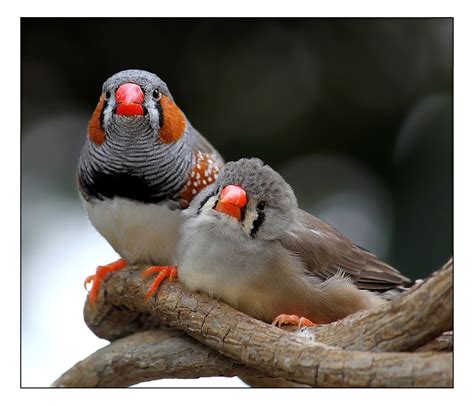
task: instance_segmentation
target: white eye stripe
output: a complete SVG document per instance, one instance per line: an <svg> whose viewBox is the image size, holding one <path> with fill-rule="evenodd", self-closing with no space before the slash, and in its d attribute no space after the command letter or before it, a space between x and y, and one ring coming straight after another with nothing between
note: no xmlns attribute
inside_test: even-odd
<svg viewBox="0 0 474 406"><path fill-rule="evenodd" d="M206 198L204 198L208 200L205 200L204 204L200 203L203 205L198 209L198 214L199 214L204 211L205 212L207 212L213 209L219 197L211 195Z"/></svg>
<svg viewBox="0 0 474 406"><path fill-rule="evenodd" d="M256 219L257 219L258 215L258 213L253 209L247 209L247 210L245 214L245 218L242 224L242 226L246 234L250 235L253 228L253 224Z"/></svg>

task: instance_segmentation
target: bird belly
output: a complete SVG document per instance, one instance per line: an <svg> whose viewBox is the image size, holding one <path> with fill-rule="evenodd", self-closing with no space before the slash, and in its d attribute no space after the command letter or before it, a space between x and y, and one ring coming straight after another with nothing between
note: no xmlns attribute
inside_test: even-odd
<svg viewBox="0 0 474 406"><path fill-rule="evenodd" d="M191 260L189 256L185 261L178 261L178 270L180 281L188 288L195 291L199 291L224 301L235 308L244 312L255 318L264 319L269 307L261 303L261 299L268 298L268 293L253 284L245 266L232 266L237 264L229 262L223 265L219 265L200 259Z"/></svg>
<svg viewBox="0 0 474 406"><path fill-rule="evenodd" d="M172 210L165 205L151 204L146 204L122 198L114 198L105 200L96 200L91 203L83 199L83 203L91 222L99 232L110 244L119 255L130 263L135 264L174 265L176 260L176 249L180 219L180 210Z"/></svg>
<svg viewBox="0 0 474 406"><path fill-rule="evenodd" d="M284 267L279 254L263 250L255 245L246 245L247 249L238 249L243 246L239 244L233 244L224 237L216 238L212 232L207 233L202 229L198 232L189 226L178 244L178 270L180 281L189 289L203 292L222 300L239 310L255 318L269 322L279 314L305 307L307 292L309 287L301 285L298 280L293 281L295 275L294 268L301 266L296 262ZM286 269L293 270L287 273Z"/></svg>
<svg viewBox="0 0 474 406"><path fill-rule="evenodd" d="M219 265L217 263L198 258L194 260L190 258L183 261L178 261L178 271L180 280L188 289L201 291L222 300L237 309L253 317L270 323L278 315L284 313L303 315L303 311L308 309L307 297L309 292L307 287L298 285L298 281L291 283L285 283L286 276L281 274L280 270L268 264L268 266L249 260L244 263L231 260Z"/></svg>

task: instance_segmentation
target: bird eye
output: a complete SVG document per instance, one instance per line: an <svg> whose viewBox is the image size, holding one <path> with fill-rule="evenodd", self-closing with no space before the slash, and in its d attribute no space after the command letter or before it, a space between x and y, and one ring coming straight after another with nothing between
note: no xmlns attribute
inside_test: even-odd
<svg viewBox="0 0 474 406"><path fill-rule="evenodd" d="M108 92L105 92L105 100L108 100L109 99L111 95L110 91L106 91Z"/></svg>
<svg viewBox="0 0 474 406"><path fill-rule="evenodd" d="M158 89L154 89L152 95L154 99L158 100L160 99L162 95Z"/></svg>
<svg viewBox="0 0 474 406"><path fill-rule="evenodd" d="M261 212L265 210L266 204L266 203L262 201L257 204L257 211Z"/></svg>

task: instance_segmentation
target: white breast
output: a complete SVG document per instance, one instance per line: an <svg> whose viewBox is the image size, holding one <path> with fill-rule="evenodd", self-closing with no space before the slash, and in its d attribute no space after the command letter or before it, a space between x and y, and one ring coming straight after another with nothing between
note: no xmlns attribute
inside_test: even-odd
<svg viewBox="0 0 474 406"><path fill-rule="evenodd" d="M221 299L234 307L243 311L255 317L266 319L266 309L270 307L261 301L266 299L273 300L274 294L260 283L265 280L269 269L274 270L269 276L273 278L278 278L279 269L272 269L271 265L274 261L274 252L262 246L263 242L255 239L250 244L247 237L242 232L237 222L229 217L222 216L217 220L209 209L214 203L211 198L205 205L200 216L185 214L186 218L181 230L181 237L178 243L178 272L180 281L189 289L200 291Z"/></svg>
<svg viewBox="0 0 474 406"><path fill-rule="evenodd" d="M142 263L158 265L174 265L176 261L176 249L180 219L180 210L170 210L166 205L145 204L121 198L116 198L103 201L96 200L93 204L82 200L91 222L95 227L107 240L118 254L130 263Z"/></svg>

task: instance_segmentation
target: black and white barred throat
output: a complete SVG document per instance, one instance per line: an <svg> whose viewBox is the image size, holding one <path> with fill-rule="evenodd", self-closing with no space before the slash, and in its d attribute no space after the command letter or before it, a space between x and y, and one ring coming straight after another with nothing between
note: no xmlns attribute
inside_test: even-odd
<svg viewBox="0 0 474 406"><path fill-rule="evenodd" d="M193 153L188 139L193 135L187 128L182 137L173 143L165 144L157 137L157 133L147 120L137 116L117 117L110 123L105 141L100 145L95 143L88 138L81 154L79 165L79 184L82 195L86 200L97 199L110 199L116 197L126 198L145 203L156 203L170 199L178 201L180 193L185 186L193 159Z"/></svg>

